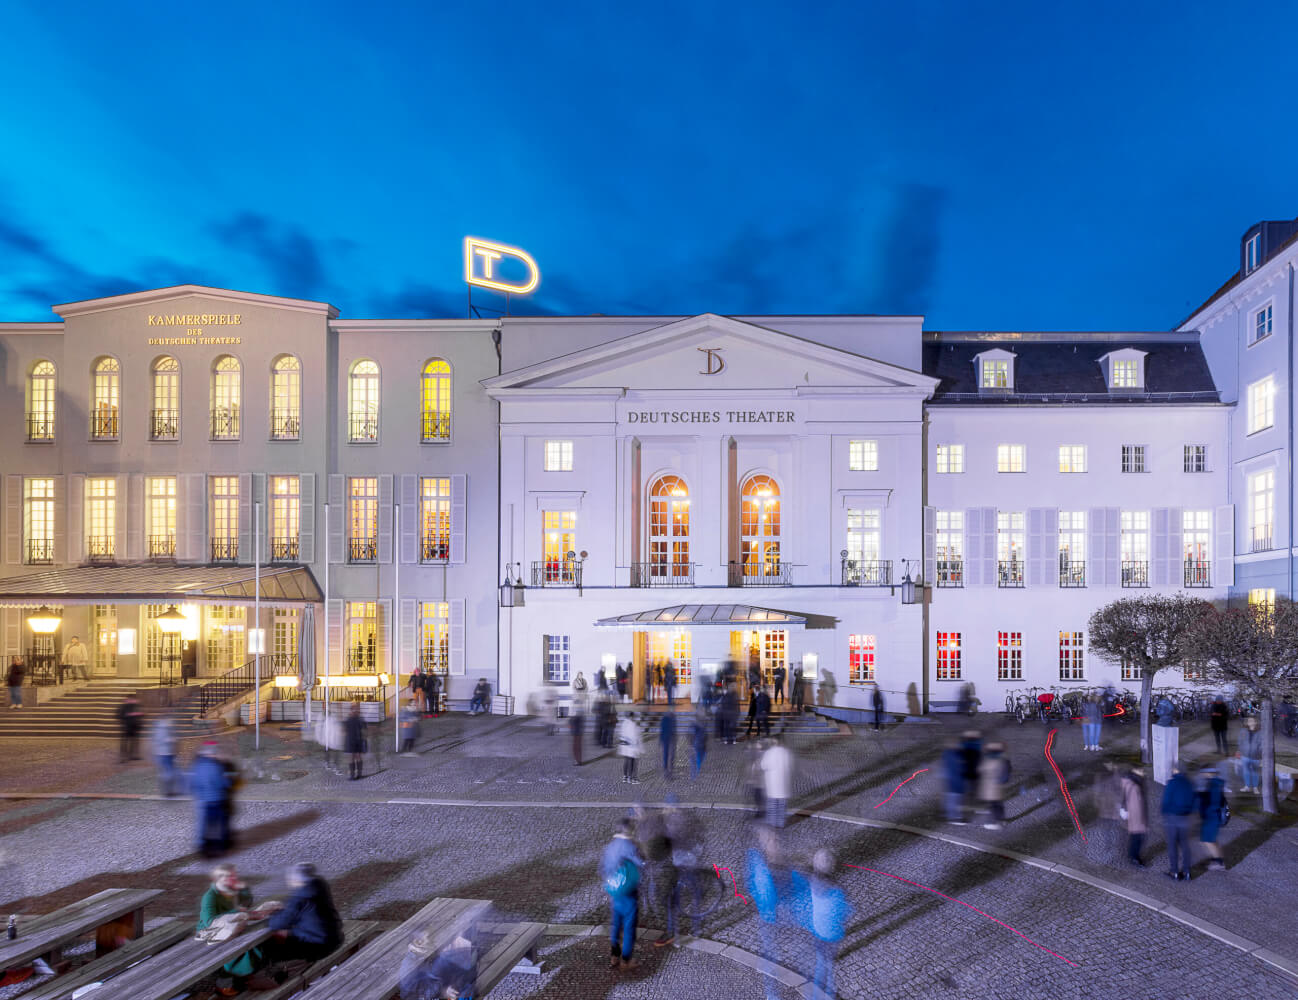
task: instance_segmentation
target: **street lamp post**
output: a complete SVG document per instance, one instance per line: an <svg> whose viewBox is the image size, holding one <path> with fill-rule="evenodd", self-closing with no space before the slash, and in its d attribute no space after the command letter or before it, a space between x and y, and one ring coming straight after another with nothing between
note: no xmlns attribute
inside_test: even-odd
<svg viewBox="0 0 1298 1000"><path fill-rule="evenodd" d="M167 612L157 616L154 620L160 630L167 638L167 650L163 658L167 666L167 687L173 686L174 681L173 673L175 662L180 658L176 646L177 639L186 621L184 614L179 611L176 606L172 604Z"/></svg>
<svg viewBox="0 0 1298 1000"><path fill-rule="evenodd" d="M32 666L34 670L49 668L52 676L56 668L53 663L55 656L53 633L57 631L62 621L61 616L46 605L42 606L26 619L33 634Z"/></svg>

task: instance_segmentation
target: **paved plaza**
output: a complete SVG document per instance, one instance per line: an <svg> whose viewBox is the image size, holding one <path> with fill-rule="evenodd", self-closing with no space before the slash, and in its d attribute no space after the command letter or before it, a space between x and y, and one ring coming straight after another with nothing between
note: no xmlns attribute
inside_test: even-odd
<svg viewBox="0 0 1298 1000"><path fill-rule="evenodd" d="M1110 727L1103 754L1083 753L1078 727L1056 735L1056 754L1077 806L1085 841L1063 807L1058 784L1042 752L1048 730L1035 726L1000 728L997 717L978 721L1010 741L1013 774L1004 830L943 824L937 753L961 721L913 722L791 741L800 762L788 847L801 858L823 845L835 849L854 911L839 963L842 997L1292 997L1298 995L1292 915L1297 810L1287 801L1279 818L1263 819L1251 798L1232 794L1235 817L1221 837L1229 869L1179 884L1165 879L1161 836L1153 830L1143 872L1125 866L1119 832L1095 814L1093 787L1105 761L1131 760L1136 727ZM692 939L663 950L637 945L644 965L633 973L610 973L598 928L608 911L594 868L615 822L634 801L661 802L669 791L704 818L708 864L742 871L751 829L739 782L745 747L712 746L700 780L689 781L678 758L675 782L661 775L656 741L649 741L639 787L620 783L620 761L606 756L574 767L567 737L534 720L451 716L427 722L414 757L381 756L378 772L354 782L325 769L320 751L291 728L264 726L260 752L238 734L248 781L240 792L234 860L259 897L284 894L283 869L294 860L314 860L333 886L344 918L403 919L434 895L490 898L501 915L568 925L546 941L544 975L507 977L492 997L730 997L763 995L754 955L762 951L753 906L732 894ZM74 745L7 744L0 765L0 792L53 797L11 798L0 806L6 865L6 908L35 913L113 885L163 888L156 913L191 913L207 883L208 864L193 853L193 808L186 799L159 800L150 764L117 765L114 747L89 741ZM797 997L814 960L810 937L798 928L779 931L780 996ZM1210 756L1206 726L1190 724L1183 731L1187 759ZM639 921L652 935L663 915L650 905Z"/></svg>

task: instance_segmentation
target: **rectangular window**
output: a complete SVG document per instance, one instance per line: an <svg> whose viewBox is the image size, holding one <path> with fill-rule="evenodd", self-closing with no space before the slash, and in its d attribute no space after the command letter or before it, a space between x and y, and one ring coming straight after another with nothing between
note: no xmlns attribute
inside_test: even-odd
<svg viewBox="0 0 1298 1000"><path fill-rule="evenodd" d="M964 473L964 446L960 444L949 444L947 445L938 445L936 451L936 471L940 474L951 474Z"/></svg>
<svg viewBox="0 0 1298 1000"><path fill-rule="evenodd" d="M1000 444L997 448L997 473L1021 473L1025 471L1025 445Z"/></svg>
<svg viewBox="0 0 1298 1000"><path fill-rule="evenodd" d="M1126 473L1146 473L1145 456L1145 445L1121 445L1121 472Z"/></svg>
<svg viewBox="0 0 1298 1000"><path fill-rule="evenodd" d="M849 471L878 471L878 445L876 440L850 440L849 445Z"/></svg>
<svg viewBox="0 0 1298 1000"><path fill-rule="evenodd" d="M271 557L273 561L294 562L299 560L300 526L300 476L271 476Z"/></svg>
<svg viewBox="0 0 1298 1000"><path fill-rule="evenodd" d="M1023 680L1022 657L1022 633L1017 631L999 631L997 643L997 659L998 681Z"/></svg>
<svg viewBox="0 0 1298 1000"><path fill-rule="evenodd" d="M239 510L239 481L237 476L211 476L211 557L213 561L235 562L238 558Z"/></svg>
<svg viewBox="0 0 1298 1000"><path fill-rule="evenodd" d="M426 673L448 674L449 670L450 630L449 602L421 602L418 666Z"/></svg>
<svg viewBox="0 0 1298 1000"><path fill-rule="evenodd" d="M938 631L936 641L937 652L936 669L936 680L959 680L962 676L961 645L962 637L961 632L946 632Z"/></svg>
<svg viewBox="0 0 1298 1000"><path fill-rule="evenodd" d="M1009 388L1009 360L984 360L981 365L982 378L981 383L981 388Z"/></svg>
<svg viewBox="0 0 1298 1000"><path fill-rule="evenodd" d="M570 637L566 635L547 635L547 658L545 668L545 681L552 683L568 683L570 670Z"/></svg>
<svg viewBox="0 0 1298 1000"><path fill-rule="evenodd" d="M890 582L887 570L881 560L881 512L877 510L849 509L847 513L846 562L844 566L844 585L886 585Z"/></svg>
<svg viewBox="0 0 1298 1000"><path fill-rule="evenodd" d="M176 555L177 478L173 477L148 477L146 481L147 502L146 513L147 554L150 559L171 559Z"/></svg>
<svg viewBox="0 0 1298 1000"><path fill-rule="evenodd" d="M1134 360L1113 360L1111 364L1111 388L1117 389L1126 388L1139 388L1138 362Z"/></svg>
<svg viewBox="0 0 1298 1000"><path fill-rule="evenodd" d="M1122 681L1139 681L1142 677L1142 669L1137 665L1128 659L1123 658L1120 662L1120 676Z"/></svg>
<svg viewBox="0 0 1298 1000"><path fill-rule="evenodd" d="M377 672L379 657L379 607L376 601L362 602L347 602L346 673L373 674Z"/></svg>
<svg viewBox="0 0 1298 1000"><path fill-rule="evenodd" d="M1261 262L1260 245L1260 232L1250 236L1245 245L1245 255L1244 274L1250 273L1258 267Z"/></svg>
<svg viewBox="0 0 1298 1000"><path fill-rule="evenodd" d="M1060 587L1085 587L1087 516L1086 511L1059 511L1059 543Z"/></svg>
<svg viewBox="0 0 1298 1000"><path fill-rule="evenodd" d="M1084 679L1084 665L1083 632L1076 632L1060 631L1059 636L1059 680L1064 681L1079 681Z"/></svg>
<svg viewBox="0 0 1298 1000"><path fill-rule="evenodd" d="M1273 546L1274 498L1275 469L1267 469L1248 477L1248 495L1251 543L1251 552L1270 551Z"/></svg>
<svg viewBox="0 0 1298 1000"><path fill-rule="evenodd" d="M45 565L54 563L54 527L55 481L51 478L29 478L24 479L24 520L23 524L24 540L23 562L30 565Z"/></svg>
<svg viewBox="0 0 1298 1000"><path fill-rule="evenodd" d="M543 548L542 585L575 584L576 561L567 554L577 552L575 538L576 513L572 511L545 511L543 515Z"/></svg>
<svg viewBox="0 0 1298 1000"><path fill-rule="evenodd" d="M1252 434L1272 427L1274 423L1275 380L1273 376L1269 376L1249 385L1247 393L1247 433Z"/></svg>
<svg viewBox="0 0 1298 1000"><path fill-rule="evenodd" d="M1123 587L1146 587L1150 584L1148 578L1149 556L1149 512L1122 510L1120 514L1120 556Z"/></svg>
<svg viewBox="0 0 1298 1000"><path fill-rule="evenodd" d="M1023 571L1024 563L1025 529L1025 512L1015 512L997 511L997 537L998 583L1000 587L1018 588L1024 585Z"/></svg>
<svg viewBox="0 0 1298 1000"><path fill-rule="evenodd" d="M1264 307L1258 310L1253 315L1253 319L1250 329L1250 343L1255 343L1271 334L1273 327L1273 305L1269 303Z"/></svg>
<svg viewBox="0 0 1298 1000"><path fill-rule="evenodd" d="M349 482L349 562L371 562L377 560L378 512L378 477L350 477Z"/></svg>
<svg viewBox="0 0 1298 1000"><path fill-rule="evenodd" d="M935 519L936 526L935 551L937 563L937 587L963 587L963 511L937 511Z"/></svg>
<svg viewBox="0 0 1298 1000"><path fill-rule="evenodd" d="M421 545L421 562L443 562L449 560L451 529L451 481L449 477L423 477L421 481L420 503Z"/></svg>
<svg viewBox="0 0 1298 1000"><path fill-rule="evenodd" d="M1183 461L1183 472L1188 473L1204 473L1208 471L1206 460L1206 445L1192 445L1186 444L1184 448Z"/></svg>
<svg viewBox="0 0 1298 1000"><path fill-rule="evenodd" d="M1086 448L1082 445L1065 445L1059 447L1059 472L1064 473L1086 473Z"/></svg>
<svg viewBox="0 0 1298 1000"><path fill-rule="evenodd" d="M1262 606L1273 610L1275 606L1275 595L1276 593L1274 588L1255 588L1249 590L1248 599L1249 606Z"/></svg>
<svg viewBox="0 0 1298 1000"><path fill-rule="evenodd" d="M873 682L875 678L875 665L876 639L875 635L853 634L849 638L849 676L851 684L862 684Z"/></svg>
<svg viewBox="0 0 1298 1000"><path fill-rule="evenodd" d="M89 561L111 561L115 556L115 545L116 479L112 477L92 477L86 479L86 511L85 520L87 533L86 550Z"/></svg>
<svg viewBox="0 0 1298 1000"><path fill-rule="evenodd" d="M544 471L560 471L567 472L573 470L573 442L569 440L546 440L544 446Z"/></svg>
<svg viewBox="0 0 1298 1000"><path fill-rule="evenodd" d="M1213 525L1212 510L1182 510L1182 535L1184 570L1184 586L1189 587L1210 587L1210 542Z"/></svg>

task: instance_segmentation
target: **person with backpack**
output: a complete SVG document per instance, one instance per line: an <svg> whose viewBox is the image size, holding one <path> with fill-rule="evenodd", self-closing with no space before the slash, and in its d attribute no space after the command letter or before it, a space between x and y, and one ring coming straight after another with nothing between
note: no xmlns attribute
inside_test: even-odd
<svg viewBox="0 0 1298 1000"><path fill-rule="evenodd" d="M1220 776L1217 766L1209 764L1200 770L1201 785L1198 792L1198 808L1201 824L1199 841L1203 851L1209 858L1208 871L1225 871L1225 866L1221 850L1217 842L1221 826L1228 822L1229 808L1225 793L1225 782Z"/></svg>
<svg viewBox="0 0 1298 1000"><path fill-rule="evenodd" d="M1189 839L1190 818L1197 805L1194 787L1178 765L1173 764L1173 773L1164 790L1161 809L1164 821L1169 860L1167 876L1176 880L1190 880L1191 862Z"/></svg>
<svg viewBox="0 0 1298 1000"><path fill-rule="evenodd" d="M634 825L630 819L623 817L612 840L606 847L601 860L600 875L604 889L610 900L611 913L610 928L610 968L628 970L638 966L633 957L638 907L638 890L643 862L634 840Z"/></svg>

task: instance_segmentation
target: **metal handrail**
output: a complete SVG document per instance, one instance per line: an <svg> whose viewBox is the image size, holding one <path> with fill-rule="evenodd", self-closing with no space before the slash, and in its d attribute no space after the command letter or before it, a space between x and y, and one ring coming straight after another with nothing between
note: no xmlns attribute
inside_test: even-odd
<svg viewBox="0 0 1298 1000"><path fill-rule="evenodd" d="M115 536L89 536L86 540L86 553L87 561L91 563L112 563L115 558Z"/></svg>
<svg viewBox="0 0 1298 1000"><path fill-rule="evenodd" d="M155 408L150 411L150 439L155 440L173 440L178 438L179 422L179 411L175 409L159 409Z"/></svg>
<svg viewBox="0 0 1298 1000"><path fill-rule="evenodd" d="M255 657L200 686L199 691L199 715L205 715L210 710L252 689L257 681L257 661ZM280 653L276 654L262 654L260 668L261 680L263 684L272 682L277 674L296 674L298 670L298 654Z"/></svg>
<svg viewBox="0 0 1298 1000"><path fill-rule="evenodd" d="M1270 551L1273 547L1273 526L1269 524L1251 527L1251 552Z"/></svg>
<svg viewBox="0 0 1298 1000"><path fill-rule="evenodd" d="M349 538L348 543L348 561L354 563L373 562L377 560L377 539L373 537L364 537L362 538Z"/></svg>
<svg viewBox="0 0 1298 1000"><path fill-rule="evenodd" d="M237 562L239 545L237 536L229 537L213 537L210 541L211 562Z"/></svg>
<svg viewBox="0 0 1298 1000"><path fill-rule="evenodd" d="M270 559L275 562L296 562L299 558L299 538L273 537L270 541Z"/></svg>
<svg viewBox="0 0 1298 1000"><path fill-rule="evenodd" d="M1059 568L1059 587L1064 588L1081 588L1086 586L1086 560L1074 560L1061 558Z"/></svg>
<svg viewBox="0 0 1298 1000"><path fill-rule="evenodd" d="M54 556L54 540L46 538L30 538L26 540L25 553L25 563L31 565L38 565L51 564L55 561Z"/></svg>
<svg viewBox="0 0 1298 1000"><path fill-rule="evenodd" d="M377 442L379 433L379 422L377 416L350 416L349 421L349 435L348 439L350 443Z"/></svg>
<svg viewBox="0 0 1298 1000"><path fill-rule="evenodd" d="M1149 586L1148 561L1136 560L1122 560L1121 565L1121 585L1125 588L1143 588Z"/></svg>
<svg viewBox="0 0 1298 1000"><path fill-rule="evenodd" d="M728 586L733 587L790 586L792 563L781 561L747 562L729 561Z"/></svg>
<svg viewBox="0 0 1298 1000"><path fill-rule="evenodd" d="M892 562L888 560L863 560L843 559L841 563L841 586L890 586L892 582Z"/></svg>
<svg viewBox="0 0 1298 1000"><path fill-rule="evenodd" d="M531 565L532 587L581 587L582 566L580 560L558 559L548 559L540 561L534 561Z"/></svg>
<svg viewBox="0 0 1298 1000"><path fill-rule="evenodd" d="M176 552L176 536L172 534L158 536L149 536L147 542L147 553L149 559L174 559Z"/></svg>
<svg viewBox="0 0 1298 1000"><path fill-rule="evenodd" d="M210 436L212 440L237 440L240 435L240 411L238 405L214 407L211 412L211 432Z"/></svg>
<svg viewBox="0 0 1298 1000"><path fill-rule="evenodd" d="M53 441L55 437L54 431L55 427L55 418L51 414L36 412L28 412L26 416L27 441Z"/></svg>
<svg viewBox="0 0 1298 1000"><path fill-rule="evenodd" d="M964 562L962 558L940 560L936 560L936 586L943 588L958 588L964 586Z"/></svg>
<svg viewBox="0 0 1298 1000"><path fill-rule="evenodd" d="M297 440L300 435L300 413L296 410L272 410L270 421L270 437L275 440Z"/></svg>
<svg viewBox="0 0 1298 1000"><path fill-rule="evenodd" d="M91 438L99 440L109 440L118 438L118 411L117 407L95 409L90 413L91 421Z"/></svg>
<svg viewBox="0 0 1298 1000"><path fill-rule="evenodd" d="M422 415L421 428L421 440L427 442L448 440L450 436L451 424L451 412L435 411L424 411Z"/></svg>
<svg viewBox="0 0 1298 1000"><path fill-rule="evenodd" d="M998 560L998 588L1022 588L1024 584L1023 562L1016 560Z"/></svg>
<svg viewBox="0 0 1298 1000"><path fill-rule="evenodd" d="M1184 586L1188 588L1206 588L1210 586L1211 564L1209 560L1185 559L1183 567L1183 576Z"/></svg>

